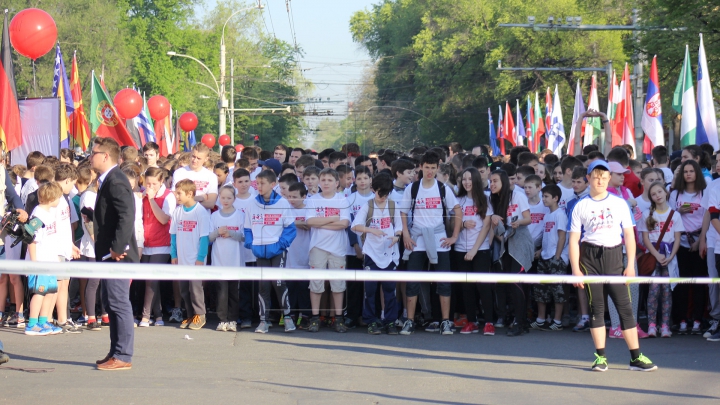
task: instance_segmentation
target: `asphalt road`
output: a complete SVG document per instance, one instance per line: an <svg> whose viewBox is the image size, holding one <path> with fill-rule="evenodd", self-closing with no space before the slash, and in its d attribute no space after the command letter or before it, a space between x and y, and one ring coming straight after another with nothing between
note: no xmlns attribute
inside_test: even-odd
<svg viewBox="0 0 720 405"><path fill-rule="evenodd" d="M627 371L629 354L623 340L610 340L606 346L611 369L603 374L589 371L594 352L589 333L555 332L534 332L522 337L467 335L442 336L421 331L411 336L368 335L363 327L342 335L325 328L315 335L301 330L285 335L277 325L266 335L252 333L253 328L236 333L214 331L214 323L199 331L181 330L172 326L136 329L133 369L129 371L103 372L95 370L94 361L106 355L109 342L108 330L71 335L28 337L18 329L0 328L0 338L12 360L0 368L0 404L27 404L48 401L54 404L108 403L113 404L213 404L219 403L328 404L369 404L412 403L465 404L536 403L571 404L719 403L720 343L711 343L697 336L679 336L641 341L642 351L660 367L652 374ZM16 371L6 367L29 369L43 368L45 372Z"/></svg>

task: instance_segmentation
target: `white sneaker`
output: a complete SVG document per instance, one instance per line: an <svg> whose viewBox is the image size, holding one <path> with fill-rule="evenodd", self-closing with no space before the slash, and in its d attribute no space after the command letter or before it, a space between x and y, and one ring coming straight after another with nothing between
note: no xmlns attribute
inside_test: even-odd
<svg viewBox="0 0 720 405"><path fill-rule="evenodd" d="M653 337L653 338L657 337L657 328L655 324L649 324L647 333L649 337Z"/></svg>
<svg viewBox="0 0 720 405"><path fill-rule="evenodd" d="M161 319L155 321L154 326L164 326L164 321Z"/></svg>
<svg viewBox="0 0 720 405"><path fill-rule="evenodd" d="M720 322L718 320L712 319L714 320L711 320L709 329L703 334L703 338L708 338L714 334L717 330Z"/></svg>
<svg viewBox="0 0 720 405"><path fill-rule="evenodd" d="M261 321L257 328L255 329L255 333L268 333L269 327L268 323L265 321Z"/></svg>
<svg viewBox="0 0 720 405"><path fill-rule="evenodd" d="M227 331L227 322L220 322L216 328L216 331Z"/></svg>
<svg viewBox="0 0 720 405"><path fill-rule="evenodd" d="M231 321L227 323L227 327L226 330L230 332L237 332L237 322L235 321Z"/></svg>
<svg viewBox="0 0 720 405"><path fill-rule="evenodd" d="M169 320L171 322L180 323L183 321L182 314L182 310L179 308L173 308Z"/></svg>
<svg viewBox="0 0 720 405"><path fill-rule="evenodd" d="M284 318L284 331L287 332L292 332L296 330L296 327L291 317L288 316Z"/></svg>
<svg viewBox="0 0 720 405"><path fill-rule="evenodd" d="M664 324L661 327L661 337L664 338L669 338L673 335L672 334L668 325Z"/></svg>
<svg viewBox="0 0 720 405"><path fill-rule="evenodd" d="M148 321L141 321L138 323L138 327L148 327L150 326L150 322Z"/></svg>
<svg viewBox="0 0 720 405"><path fill-rule="evenodd" d="M678 329L678 334L687 334L688 332L688 326L686 322L685 321L681 321L679 331Z"/></svg>

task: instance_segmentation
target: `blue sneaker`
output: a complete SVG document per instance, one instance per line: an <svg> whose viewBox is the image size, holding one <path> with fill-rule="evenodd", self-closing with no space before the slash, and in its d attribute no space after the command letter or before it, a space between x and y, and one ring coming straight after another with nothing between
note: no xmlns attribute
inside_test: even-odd
<svg viewBox="0 0 720 405"><path fill-rule="evenodd" d="M52 331L48 329L43 328L41 325L37 324L32 327L26 326L25 329L25 333L26 335L35 336L45 336L51 334Z"/></svg>
<svg viewBox="0 0 720 405"><path fill-rule="evenodd" d="M40 326L51 331L50 334L52 335L61 334L63 331L63 329L52 324L48 322L47 322Z"/></svg>
<svg viewBox="0 0 720 405"><path fill-rule="evenodd" d="M78 326L82 326L86 324L87 323L87 319L85 316L81 315L75 322Z"/></svg>

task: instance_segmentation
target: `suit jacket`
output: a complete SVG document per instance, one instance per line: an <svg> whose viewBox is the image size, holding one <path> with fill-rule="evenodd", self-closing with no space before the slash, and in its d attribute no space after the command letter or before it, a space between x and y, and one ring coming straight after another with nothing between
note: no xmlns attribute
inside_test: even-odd
<svg viewBox="0 0 720 405"><path fill-rule="evenodd" d="M122 261L135 263L139 262L139 254L135 234L134 224L135 218L135 201L129 181L119 168L115 167L108 173L103 182L97 196L93 220L94 225L95 247L96 260L101 262L103 257L109 254L111 249L117 253L127 252L127 256Z"/></svg>

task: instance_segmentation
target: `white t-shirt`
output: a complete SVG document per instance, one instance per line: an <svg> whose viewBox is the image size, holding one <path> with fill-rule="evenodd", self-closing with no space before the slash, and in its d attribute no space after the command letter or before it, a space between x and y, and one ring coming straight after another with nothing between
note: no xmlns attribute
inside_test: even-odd
<svg viewBox="0 0 720 405"><path fill-rule="evenodd" d="M196 187L196 196L211 194L218 194L218 183L217 176L210 170L204 167L197 172L190 169L188 165L178 169L174 172L173 179L173 191L177 183L182 180L187 179L193 181Z"/></svg>
<svg viewBox="0 0 720 405"><path fill-rule="evenodd" d="M527 197L524 192L520 193L513 192L511 195L511 199L508 205L507 212L507 226L511 226L514 217L516 221L522 219L522 213L529 210L529 205Z"/></svg>
<svg viewBox="0 0 720 405"><path fill-rule="evenodd" d="M474 245L478 238L483 226L483 219L477 214L477 210L473 200L469 195L467 196L458 198L459 205L463 214L462 218L462 222L470 220L475 221L475 227L470 229L462 227L457 240L454 246L455 251L460 252L468 252ZM489 231L485 239L481 244L478 250L486 250L490 248L490 243L493 232ZM494 213L492 207L488 202L486 217L492 216Z"/></svg>
<svg viewBox="0 0 720 405"><path fill-rule="evenodd" d="M73 251L73 235L71 223L77 221L77 214L73 208L72 210L64 196L61 196L59 204L55 210L57 225L57 231L60 254L66 258L69 261L73 259L72 255ZM74 217L75 221L71 221Z"/></svg>
<svg viewBox="0 0 720 405"><path fill-rule="evenodd" d="M241 242L232 238L226 238L218 236L213 243L211 255L213 266L226 266L233 267L244 266L244 261L242 257ZM228 230L243 234L244 218L244 213L236 209L231 215L225 216L219 211L214 212L211 216L211 232L216 230L225 225Z"/></svg>
<svg viewBox="0 0 720 405"><path fill-rule="evenodd" d="M370 233L366 234L365 244L363 246L363 253L371 258L379 268L387 268L392 263L399 265L399 250L397 242L391 248L390 245L393 240L389 239L402 232L402 222L399 209L396 204L394 215L391 219L388 200L381 210L373 200L362 205L353 222L352 227L359 225L366 226L370 202L374 205L372 218L369 227L373 229L379 229L383 231L384 236L380 237Z"/></svg>
<svg viewBox="0 0 720 405"><path fill-rule="evenodd" d="M197 260L199 251L199 242L201 237L209 236L211 223L210 218L210 214L198 203L187 213L184 206L177 206L172 215L170 230L171 235L176 234L176 243L178 263L181 265L194 265Z"/></svg>
<svg viewBox="0 0 720 405"><path fill-rule="evenodd" d="M406 187L403 196L400 206L401 212L408 215L408 221L412 220L412 227L427 228L435 228L443 224L443 214L442 205L439 188L440 185L445 187L445 205L448 211L452 211L454 207L459 205L452 189L434 180L430 188L425 188L421 181L415 203L414 214L411 214L412 202L412 184ZM438 252L445 252L451 249L448 247L442 247L441 239L448 237L445 231L435 234L435 244ZM419 235L416 241L416 246L413 251L425 251L426 248L423 236Z"/></svg>
<svg viewBox="0 0 720 405"><path fill-rule="evenodd" d="M680 193L675 189L670 195L668 203L672 209L676 211L685 204L689 204L692 210L690 213L681 214L684 230L688 232L693 232L701 230L703 220L707 206L702 205L702 202L705 192L699 192L690 194L686 192ZM681 246L688 248L690 247L687 236L684 232L681 237Z"/></svg>
<svg viewBox="0 0 720 405"><path fill-rule="evenodd" d="M558 206L564 210L568 202L575 198L575 196L574 191L572 187L568 188L566 188L560 183L556 184L560 189L562 194L560 199L558 202Z"/></svg>
<svg viewBox="0 0 720 405"><path fill-rule="evenodd" d="M643 212L642 220L637 223L637 228L639 232L647 232L651 243L656 243L658 240L661 232L670 213L670 208L662 214L656 211L652 214L656 222L654 229L648 231L647 224L647 220L650 214L649 210ZM668 243L673 243L675 239L675 232L684 232L685 230L680 214L678 212L674 212L670 223L662 241Z"/></svg>
<svg viewBox="0 0 720 405"><path fill-rule="evenodd" d="M641 211L639 212L643 212L650 209L651 205L651 201L646 201L642 195L642 194L636 198L635 199L637 203L637 208Z"/></svg>
<svg viewBox="0 0 720 405"><path fill-rule="evenodd" d="M136 240L138 248L143 248L144 244L144 236L143 215L142 200L137 194L133 193L135 201L135 219L134 223Z"/></svg>
<svg viewBox="0 0 720 405"><path fill-rule="evenodd" d="M166 215L171 216L177 206L177 202L174 193L170 192L165 198L163 202L162 210ZM163 246L159 247L143 247L143 255L170 254L171 250L170 246ZM164 185L162 185L158 191L157 196L164 194L166 189Z"/></svg>
<svg viewBox="0 0 720 405"><path fill-rule="evenodd" d="M80 251L81 255L91 258L95 258L94 242L90 236L90 233L86 227L85 222L81 220L82 231L83 229L83 235L80 242ZM79 203L80 209L87 208L94 210L97 196L96 192L91 190L87 190L81 195Z"/></svg>
<svg viewBox="0 0 720 405"><path fill-rule="evenodd" d="M541 258L544 260L549 260L555 256L557 246L559 241L558 230L564 231L565 233L564 247L561 253L561 258L565 263L569 263L568 254L568 250L567 217L564 209L557 208L556 210L545 215L542 225L542 245Z"/></svg>
<svg viewBox="0 0 720 405"><path fill-rule="evenodd" d="M256 178L258 174L262 171L262 167L257 167L254 171L250 173L251 188L257 191L257 183Z"/></svg>
<svg viewBox="0 0 720 405"><path fill-rule="evenodd" d="M673 182L674 176L674 174L670 168L666 167L663 168L659 168L663 171L665 183L669 183L671 187Z"/></svg>
<svg viewBox="0 0 720 405"><path fill-rule="evenodd" d="M371 190L368 195L362 196L359 192L351 193L347 198L347 203L350 208L351 218L355 218L362 207L362 206L367 205L367 203L370 199L374 198L374 194ZM355 256L356 254L354 248L348 244L348 249L346 255L351 256ZM362 249L362 241L358 233L358 243Z"/></svg>
<svg viewBox="0 0 720 405"><path fill-rule="evenodd" d="M256 199L252 199L252 203L247 206L244 218L244 228L252 230L253 241L252 246L269 245L278 242L284 229L294 223L295 220L290 211L291 206L286 199L280 197L273 205L266 205L259 203Z"/></svg>
<svg viewBox="0 0 720 405"><path fill-rule="evenodd" d="M533 205L529 204L529 208L531 220L531 224L527 226L531 234L533 242L544 236L543 235L543 222L546 215L550 213L549 207L544 206L541 199L537 204ZM564 208L562 211L565 212Z"/></svg>
<svg viewBox="0 0 720 405"><path fill-rule="evenodd" d="M292 243L288 249L287 259L288 267L290 268L309 269L309 253L310 247L311 231L298 228L296 230L296 236ZM306 221L308 216L308 208L298 208L298 209L290 207L290 214L294 221Z"/></svg>
<svg viewBox="0 0 720 405"><path fill-rule="evenodd" d="M241 199L240 197L236 197L233 205L237 210L242 211L245 217L248 211L248 207L252 204L255 198L256 193L250 192L251 196L245 199ZM258 261L250 249L248 249L243 246L241 247L242 251L242 256L246 263L252 263ZM254 191L251 187L249 191Z"/></svg>
<svg viewBox="0 0 720 405"><path fill-rule="evenodd" d="M314 218L319 217L321 218L339 216L341 220L346 220L351 221L350 212L347 200L342 194L337 193L331 198L324 198L321 192L307 199L307 207L309 208L307 218ZM311 236L310 249L317 247L330 253L337 256L345 256L349 242L347 234L345 230L332 230L311 228Z"/></svg>
<svg viewBox="0 0 720 405"><path fill-rule="evenodd" d="M39 262L59 262L59 256L64 256L65 252L62 248L62 244L59 236L57 222L57 208L51 208L47 211L39 206L37 206L30 215L39 218L43 222L44 226L36 231L35 235L36 253L36 260ZM29 252L26 256L26 260L31 261Z"/></svg>
<svg viewBox="0 0 720 405"><path fill-rule="evenodd" d="M715 194L714 191L720 189L720 178L718 178L709 183L703 193L702 206L709 210L711 207L720 208L720 194ZM706 235L707 247L715 249L718 251L715 247L716 240L718 239L718 234L711 222Z"/></svg>
<svg viewBox="0 0 720 405"><path fill-rule="evenodd" d="M580 200L573 208L569 226L570 232L580 233L584 230L581 241L593 244L597 246L614 247L621 244L623 228L633 228L633 219L627 202L621 198L608 192L607 196L601 200L595 200L588 195Z"/></svg>

